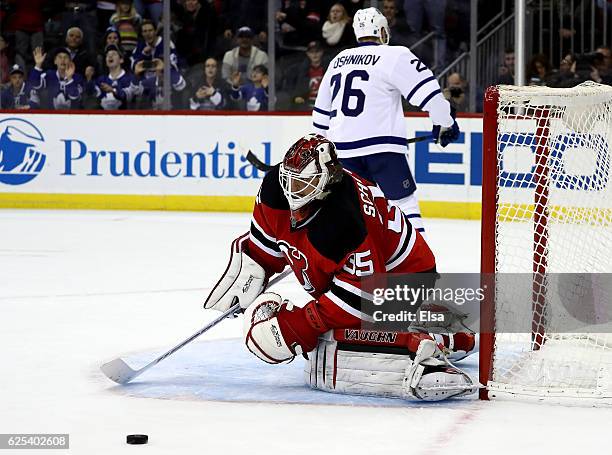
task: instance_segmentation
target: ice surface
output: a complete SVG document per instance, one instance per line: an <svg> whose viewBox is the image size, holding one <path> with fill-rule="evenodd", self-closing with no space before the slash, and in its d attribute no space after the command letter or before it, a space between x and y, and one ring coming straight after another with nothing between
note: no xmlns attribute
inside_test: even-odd
<svg viewBox="0 0 612 455"><path fill-rule="evenodd" d="M114 386L99 370L99 365L120 356L137 368L216 317L213 312L201 310L202 300L225 266L229 241L249 227L247 214L31 211L3 210L0 219L0 433L71 433L71 454L119 454L141 450L151 454L310 454L317 452L348 454L506 454L606 452L608 445L606 431L612 418L612 410L461 400L430 404L407 404L400 401L335 395L310 390L301 385L301 362L279 367L260 364L239 346L240 319L225 321L192 345L143 374L129 387ZM466 221L426 220L429 237L441 271L477 271L479 262L479 223ZM276 287L281 294L297 301L307 296L291 278ZM148 433L150 444L140 449L125 444L125 435L132 433ZM475 370L475 359L468 363L470 371Z"/></svg>
<svg viewBox="0 0 612 455"><path fill-rule="evenodd" d="M114 389L119 393L143 397L193 399L238 402L244 402L345 405L396 407L422 406L422 403L414 403L388 398L355 396L321 392L305 386L303 373L305 361L299 358L288 364L280 365L270 365L262 362L245 349L241 339L233 338L192 343L157 367L148 371L125 386L118 386ZM134 368L140 368L156 357L156 353L148 352L130 356L125 360ZM473 376L477 378L477 358L462 363Z"/></svg>

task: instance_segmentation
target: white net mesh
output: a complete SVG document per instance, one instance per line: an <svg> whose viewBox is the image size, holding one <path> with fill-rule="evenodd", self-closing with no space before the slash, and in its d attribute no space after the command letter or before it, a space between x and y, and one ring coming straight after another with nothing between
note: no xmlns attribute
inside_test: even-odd
<svg viewBox="0 0 612 455"><path fill-rule="evenodd" d="M601 403L612 397L612 346L611 275L596 275L612 273L612 193L610 145L612 141L612 88L593 83L586 83L571 89L499 86L497 150L496 272L495 325L496 337L489 397L515 395L560 401L564 398L583 402L586 397Z"/></svg>

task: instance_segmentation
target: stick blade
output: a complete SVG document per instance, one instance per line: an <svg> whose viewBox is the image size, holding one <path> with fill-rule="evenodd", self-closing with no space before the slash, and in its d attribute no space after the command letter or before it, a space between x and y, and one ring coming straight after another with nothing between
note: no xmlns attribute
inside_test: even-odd
<svg viewBox="0 0 612 455"><path fill-rule="evenodd" d="M119 384L125 384L129 382L138 375L138 372L129 367L121 358L117 358L107 363L103 364L100 368L103 373L110 379L115 382Z"/></svg>

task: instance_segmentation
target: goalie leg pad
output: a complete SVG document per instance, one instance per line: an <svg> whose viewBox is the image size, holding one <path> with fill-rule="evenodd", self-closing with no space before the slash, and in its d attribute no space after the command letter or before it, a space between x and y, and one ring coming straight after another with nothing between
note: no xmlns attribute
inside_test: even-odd
<svg viewBox="0 0 612 455"><path fill-rule="evenodd" d="M333 339L332 332L329 332L319 339L319 343L316 349L308 355L308 361L305 368L305 381L311 388L333 393L400 398L404 396L402 385L406 370L409 366L410 359L408 355L351 351L338 348L338 342Z"/></svg>
<svg viewBox="0 0 612 455"><path fill-rule="evenodd" d="M263 290L266 284L266 272L262 267L245 253L243 251L243 243L248 239L248 233L232 241L230 259L228 265L224 273L209 295L204 305L205 309L213 309L224 312L228 309L237 301L242 308L247 308Z"/></svg>
<svg viewBox="0 0 612 455"><path fill-rule="evenodd" d="M441 352L434 341L425 337L414 337L416 353L413 360L410 355L385 352L376 352L360 351L360 345L344 346L339 347L331 331L320 338L317 348L310 354L305 370L305 381L312 388L329 392L373 396L379 396L415 400L434 401L466 395L475 392L478 388L469 376L442 358L436 358Z"/></svg>

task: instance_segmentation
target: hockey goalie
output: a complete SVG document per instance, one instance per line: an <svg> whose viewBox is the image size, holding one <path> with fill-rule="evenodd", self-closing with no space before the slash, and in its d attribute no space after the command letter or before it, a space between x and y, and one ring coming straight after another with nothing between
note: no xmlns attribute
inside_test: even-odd
<svg viewBox="0 0 612 455"><path fill-rule="evenodd" d="M205 308L224 311L238 301L244 310L244 337L247 348L257 357L268 363L288 362L300 355L307 357L306 380L311 387L331 392L384 396L431 401L467 395L476 391L478 387L471 378L449 361L467 356L475 348L475 336L469 332L434 336L424 331L392 333L387 336L370 336L359 327L372 316L362 312L360 278L376 273L435 273L435 257L426 242L395 205L389 203L377 187L342 168L338 160L334 144L320 135L310 134L300 139L287 151L282 162L265 175L257 197L249 232L234 240L228 267L206 301ZM282 271L288 264L311 300L299 306L272 292L263 292L269 277Z"/></svg>

